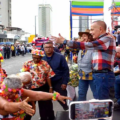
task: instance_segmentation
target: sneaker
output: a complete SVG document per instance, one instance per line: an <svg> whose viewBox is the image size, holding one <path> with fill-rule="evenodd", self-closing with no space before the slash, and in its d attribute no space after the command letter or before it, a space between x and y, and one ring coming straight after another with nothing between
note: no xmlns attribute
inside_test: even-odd
<svg viewBox="0 0 120 120"><path fill-rule="evenodd" d="M114 111L120 110L120 105L116 102L114 105Z"/></svg>

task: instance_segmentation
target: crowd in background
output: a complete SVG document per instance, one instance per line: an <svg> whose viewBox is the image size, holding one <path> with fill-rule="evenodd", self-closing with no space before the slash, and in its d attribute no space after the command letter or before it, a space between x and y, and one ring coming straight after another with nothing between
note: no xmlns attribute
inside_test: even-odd
<svg viewBox="0 0 120 120"><path fill-rule="evenodd" d="M4 57L4 59L11 59L9 58L17 56L22 55L23 56L27 53L31 52L32 46L33 45L29 45L29 48L27 44L14 44L12 45L4 45L0 46L0 50L2 53Z"/></svg>

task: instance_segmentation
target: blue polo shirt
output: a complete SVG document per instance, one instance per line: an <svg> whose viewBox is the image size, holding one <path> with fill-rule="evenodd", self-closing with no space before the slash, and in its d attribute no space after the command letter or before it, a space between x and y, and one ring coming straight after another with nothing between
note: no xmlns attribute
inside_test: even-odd
<svg viewBox="0 0 120 120"><path fill-rule="evenodd" d="M58 53L54 52L52 56L50 57L45 56L44 55L43 60L47 61L49 65L50 65L52 69L55 73L56 75L53 77L51 79L52 82L62 79L63 80L63 84L66 84L66 86L69 80L69 69L66 61L63 55L62 55Z"/></svg>

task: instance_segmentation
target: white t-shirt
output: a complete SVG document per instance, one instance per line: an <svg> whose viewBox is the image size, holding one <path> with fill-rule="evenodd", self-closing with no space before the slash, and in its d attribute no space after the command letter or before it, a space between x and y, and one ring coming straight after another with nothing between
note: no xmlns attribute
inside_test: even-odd
<svg viewBox="0 0 120 120"><path fill-rule="evenodd" d="M25 47L23 46L21 46L21 51L25 51Z"/></svg>

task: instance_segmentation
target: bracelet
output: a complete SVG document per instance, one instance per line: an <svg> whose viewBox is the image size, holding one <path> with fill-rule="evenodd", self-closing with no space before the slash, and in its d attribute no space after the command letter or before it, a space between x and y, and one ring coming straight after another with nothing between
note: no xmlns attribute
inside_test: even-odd
<svg viewBox="0 0 120 120"><path fill-rule="evenodd" d="M52 88L54 87L49 87Z"/></svg>
<svg viewBox="0 0 120 120"><path fill-rule="evenodd" d="M59 99L57 98L61 95L57 92L54 92L53 95L52 100L55 101Z"/></svg>

